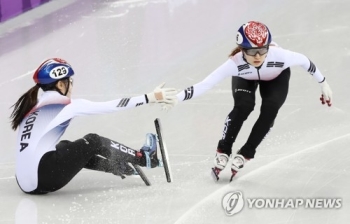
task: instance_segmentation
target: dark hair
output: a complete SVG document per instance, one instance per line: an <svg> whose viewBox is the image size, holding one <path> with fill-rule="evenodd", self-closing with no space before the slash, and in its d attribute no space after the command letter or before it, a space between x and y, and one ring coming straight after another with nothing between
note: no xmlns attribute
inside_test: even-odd
<svg viewBox="0 0 350 224"><path fill-rule="evenodd" d="M242 51L242 48L239 46L238 46L234 48L229 56L230 57L231 57Z"/></svg>
<svg viewBox="0 0 350 224"><path fill-rule="evenodd" d="M11 117L11 126L13 130L16 130L24 118L33 108L37 103L38 102L37 97L39 89L40 88L44 89L42 90L44 91L56 89L56 82L48 84L44 85L42 85L38 84L33 87L30 89L19 98L15 104L11 106L11 108L13 107L14 108L12 113L11 114L10 119Z"/></svg>
<svg viewBox="0 0 350 224"><path fill-rule="evenodd" d="M39 87L40 86L36 85L30 89L19 98L17 102L13 105L14 109L10 116L11 120L11 125L13 130L16 130L19 125L28 112L37 104L37 96L39 88Z"/></svg>

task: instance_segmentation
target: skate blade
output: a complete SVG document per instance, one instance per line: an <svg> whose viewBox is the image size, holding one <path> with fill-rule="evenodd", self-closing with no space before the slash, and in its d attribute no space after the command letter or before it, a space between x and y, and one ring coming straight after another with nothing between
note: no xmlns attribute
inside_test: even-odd
<svg viewBox="0 0 350 224"><path fill-rule="evenodd" d="M231 183L234 177L237 173L237 171L231 170L232 174L230 180Z"/></svg>
<svg viewBox="0 0 350 224"><path fill-rule="evenodd" d="M216 182L218 182L219 181L219 177L215 171L215 168L212 168L212 172L211 172L213 180Z"/></svg>
<svg viewBox="0 0 350 224"><path fill-rule="evenodd" d="M165 142L164 137L162 133L162 129L159 117L154 120L154 122L157 134L157 136L159 147L161 154L163 166L167 182L169 183L173 182L172 172L171 171L171 167L169 159L168 151Z"/></svg>
<svg viewBox="0 0 350 224"><path fill-rule="evenodd" d="M133 175L131 176L135 177L139 177L143 180L146 185L146 186L150 186L151 184L151 183L148 178L142 170L140 166L135 164L136 165L134 165L130 163L128 163L134 170L135 171Z"/></svg>

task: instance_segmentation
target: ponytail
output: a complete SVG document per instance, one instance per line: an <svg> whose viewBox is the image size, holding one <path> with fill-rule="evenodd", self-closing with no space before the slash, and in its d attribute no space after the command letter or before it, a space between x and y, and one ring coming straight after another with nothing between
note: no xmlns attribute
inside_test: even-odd
<svg viewBox="0 0 350 224"><path fill-rule="evenodd" d="M30 89L19 98L18 101L10 108L14 107L14 109L10 116L11 120L11 125L13 130L16 130L24 118L37 103L37 96L39 88L39 87L40 86L36 85Z"/></svg>
<svg viewBox="0 0 350 224"><path fill-rule="evenodd" d="M242 51L241 47L238 46L234 49L233 50L229 56L230 57L231 57Z"/></svg>

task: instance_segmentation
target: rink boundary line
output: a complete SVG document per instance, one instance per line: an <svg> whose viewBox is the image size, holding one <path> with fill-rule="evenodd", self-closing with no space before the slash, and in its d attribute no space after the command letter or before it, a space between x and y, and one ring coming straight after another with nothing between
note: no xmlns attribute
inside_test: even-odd
<svg viewBox="0 0 350 224"><path fill-rule="evenodd" d="M295 156L299 154L305 153L305 151L313 150L314 149L332 142L348 137L350 137L350 133L349 133L326 141L312 146L300 151L291 154L285 157L283 157L265 165L259 168L244 175L240 178L236 179L239 180L245 179L256 173L258 173L267 169L271 166L275 165L275 163L277 163L286 159L288 159ZM180 224L185 221L186 221L187 217L188 216L199 207L215 196L217 194L232 185L228 184L226 185L221 187L215 191L204 198L188 210L173 223L176 224Z"/></svg>
<svg viewBox="0 0 350 224"><path fill-rule="evenodd" d="M8 177L0 178L0 180L4 180L13 179L16 177L14 176L10 176L12 177Z"/></svg>
<svg viewBox="0 0 350 224"><path fill-rule="evenodd" d="M10 80L0 83L0 87L5 84L15 81L19 79L21 79L29 75L34 74L35 70L31 70L33 71L29 71L26 73L16 77Z"/></svg>

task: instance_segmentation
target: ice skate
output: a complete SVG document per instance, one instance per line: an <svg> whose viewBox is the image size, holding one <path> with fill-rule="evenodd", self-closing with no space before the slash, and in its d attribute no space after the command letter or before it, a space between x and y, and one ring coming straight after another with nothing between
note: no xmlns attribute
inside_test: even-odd
<svg viewBox="0 0 350 224"><path fill-rule="evenodd" d="M215 182L219 180L219 175L221 171L225 168L229 160L229 158L227 154L217 151L217 152L214 159L214 167L212 169L212 176Z"/></svg>
<svg viewBox="0 0 350 224"><path fill-rule="evenodd" d="M231 173L230 183L235 175L236 175L239 170L243 168L246 160L242 155L238 154L234 156L232 160L231 171L232 175Z"/></svg>
<svg viewBox="0 0 350 224"><path fill-rule="evenodd" d="M159 118L156 118L154 121L155 126L158 138L158 141L161 154L162 160L160 160L159 165L163 167L165 172L166 178L168 183L171 183L173 179L172 176L171 168L169 159L168 152L165 142L162 132L162 130L161 123Z"/></svg>
<svg viewBox="0 0 350 224"><path fill-rule="evenodd" d="M140 151L144 157L145 161L142 165L148 168L153 168L159 166L161 166L161 162L159 160L157 156L157 137L156 135L151 133L147 133L146 136L146 140L145 144L142 147Z"/></svg>
<svg viewBox="0 0 350 224"><path fill-rule="evenodd" d="M123 180L124 179L126 174L127 175L135 175L140 176L147 186L151 186L151 183L145 174L142 170L140 166L141 166L149 168L153 168L159 166L160 166L160 162L157 157L157 138L155 134L147 133L146 136L146 140L140 151L136 153L136 156L141 158L140 162L135 164L131 163L120 163L124 166L118 168L115 174L121 176Z"/></svg>

